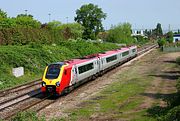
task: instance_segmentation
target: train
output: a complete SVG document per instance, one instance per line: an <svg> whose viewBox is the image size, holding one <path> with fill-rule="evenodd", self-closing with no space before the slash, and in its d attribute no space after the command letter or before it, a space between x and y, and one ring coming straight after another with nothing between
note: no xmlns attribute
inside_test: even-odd
<svg viewBox="0 0 180 121"><path fill-rule="evenodd" d="M86 56L82 58L78 58L64 61L65 62L60 62L52 63L47 66L46 67L43 74L42 81L41 91L44 93L51 93L61 95L64 91L88 81L89 81L98 77L99 76L101 76L108 71L137 56L137 46L128 46L130 47L125 47L118 49L96 54Z"/></svg>

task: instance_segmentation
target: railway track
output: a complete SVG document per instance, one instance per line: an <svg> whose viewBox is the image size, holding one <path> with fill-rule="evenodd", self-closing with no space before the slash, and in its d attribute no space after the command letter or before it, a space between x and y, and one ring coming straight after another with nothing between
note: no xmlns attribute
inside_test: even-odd
<svg viewBox="0 0 180 121"><path fill-rule="evenodd" d="M10 119L16 114L19 112L21 112L29 109L34 106L35 107L36 107L36 110L33 111L39 111L43 108L42 107L47 106L53 103L56 100L53 100L47 99L51 97L51 95L45 96L41 93L40 93L36 95L35 96L23 99L21 97L22 100L18 100L19 98L13 103L9 105L2 108L1 109L0 114L0 118L5 120L9 120ZM35 105L39 105L37 104L42 104L41 107Z"/></svg>
<svg viewBox="0 0 180 121"><path fill-rule="evenodd" d="M40 83L41 83L40 79L29 83L12 88L2 91L0 91L0 97L5 99L0 99L0 119L8 120L12 117L19 112L27 110L29 110L29 109L37 112L43 109L53 103L57 101L57 99L52 99L52 97L51 95L47 96L42 94L40 90ZM141 55L154 48L158 46L156 45L152 45L150 46L144 47L144 48L138 51L138 56ZM12 95L13 93L14 97L6 98L6 95ZM75 90L72 91L76 91L76 88ZM55 98L54 96L53 98ZM28 89L30 90L27 90Z"/></svg>
<svg viewBox="0 0 180 121"><path fill-rule="evenodd" d="M36 79L38 80L35 80L31 82L29 82L25 84L20 85L15 87L0 91L0 97L2 97L8 94L13 93L19 92L26 89L31 88L33 86L37 86L35 85L41 84L41 79Z"/></svg>

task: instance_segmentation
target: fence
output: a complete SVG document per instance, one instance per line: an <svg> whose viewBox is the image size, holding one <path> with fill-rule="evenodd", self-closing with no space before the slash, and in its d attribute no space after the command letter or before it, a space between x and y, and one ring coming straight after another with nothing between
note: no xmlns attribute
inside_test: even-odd
<svg viewBox="0 0 180 121"><path fill-rule="evenodd" d="M180 46L168 47L164 47L163 45L162 50L165 52L180 52Z"/></svg>

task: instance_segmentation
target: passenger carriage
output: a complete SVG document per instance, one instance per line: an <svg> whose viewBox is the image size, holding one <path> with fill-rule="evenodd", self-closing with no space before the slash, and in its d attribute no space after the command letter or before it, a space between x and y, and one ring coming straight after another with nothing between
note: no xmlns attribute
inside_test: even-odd
<svg viewBox="0 0 180 121"><path fill-rule="evenodd" d="M109 51L107 51L107 52L89 56L87 56L83 58L78 59L74 59L67 61L50 64L46 67L42 80L42 86L41 88L42 92L61 94L64 90L74 86L85 82L95 78L100 75L101 75L105 72L125 62L133 58L137 55L137 48L136 46L132 46L130 47L122 48L117 50Z"/></svg>

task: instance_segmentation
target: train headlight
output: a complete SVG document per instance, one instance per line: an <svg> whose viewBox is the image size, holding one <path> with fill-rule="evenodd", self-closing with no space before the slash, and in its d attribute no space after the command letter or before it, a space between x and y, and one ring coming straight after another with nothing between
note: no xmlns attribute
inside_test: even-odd
<svg viewBox="0 0 180 121"><path fill-rule="evenodd" d="M56 82L56 86L59 87L60 86L60 82Z"/></svg>
<svg viewBox="0 0 180 121"><path fill-rule="evenodd" d="M42 82L42 87L45 87L46 85L46 83L44 82Z"/></svg>

